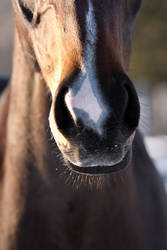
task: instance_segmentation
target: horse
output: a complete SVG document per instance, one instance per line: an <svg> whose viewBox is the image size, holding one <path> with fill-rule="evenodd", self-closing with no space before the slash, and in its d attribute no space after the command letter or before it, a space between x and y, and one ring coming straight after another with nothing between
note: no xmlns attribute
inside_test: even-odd
<svg viewBox="0 0 167 250"><path fill-rule="evenodd" d="M136 20L141 6L141 0L42 0L12 0L15 24L13 67L10 82L1 95L0 102L0 235L0 250L93 250L150 250L167 250L167 201L163 183L146 151L142 136L138 129L140 114L140 106L137 94L133 83L128 76L129 63Z"/></svg>

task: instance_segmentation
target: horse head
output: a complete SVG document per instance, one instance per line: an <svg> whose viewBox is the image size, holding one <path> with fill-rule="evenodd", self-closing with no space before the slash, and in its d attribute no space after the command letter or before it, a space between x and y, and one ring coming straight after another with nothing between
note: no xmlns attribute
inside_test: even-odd
<svg viewBox="0 0 167 250"><path fill-rule="evenodd" d="M127 166L131 157L131 152L134 135L139 122L140 110L138 98L133 84L127 75L135 22L141 4L141 0L76 0L35 0L13 0L14 7L16 28L29 65L39 72L49 88L52 98L52 102L49 117L49 123L54 138L67 164L73 171L90 174L104 174L119 170Z"/></svg>

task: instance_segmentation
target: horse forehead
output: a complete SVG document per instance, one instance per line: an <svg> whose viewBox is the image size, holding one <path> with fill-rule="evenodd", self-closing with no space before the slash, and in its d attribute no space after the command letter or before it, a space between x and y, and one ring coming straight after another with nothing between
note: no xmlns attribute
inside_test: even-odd
<svg viewBox="0 0 167 250"><path fill-rule="evenodd" d="M78 1L74 1L74 2L76 9L80 9L81 10L80 14L81 16L85 14L85 11L87 11L90 4L92 5L96 12L97 13L98 13L100 19L100 12L102 16L104 12L105 13L110 13L110 11L115 12L117 9L117 7L121 7L122 12L123 10L124 3L123 5L124 0L91 0L76 0ZM110 17L113 15L109 15Z"/></svg>
<svg viewBox="0 0 167 250"><path fill-rule="evenodd" d="M78 1L74 1L76 7L83 9L87 8L89 3L91 3L97 10L101 11L106 8L113 6L119 5L121 4L121 0L83 0L85 1L81 0L76 0Z"/></svg>
<svg viewBox="0 0 167 250"><path fill-rule="evenodd" d="M87 32L86 31L87 28L88 30L88 24L86 27L86 21L88 17L88 14L91 18L90 11L90 9L92 9L94 14L94 17L90 19L97 23L96 29L100 32L101 31L105 33L107 32L107 29L111 31L112 29L115 33L115 28L117 27L117 23L119 22L123 15L124 10L123 6L125 6L122 0L84 0L86 1L80 0L74 1L74 2L76 13L76 19L79 26L80 33L81 33L80 35L84 37L84 34L81 34ZM85 40L84 38L81 40Z"/></svg>

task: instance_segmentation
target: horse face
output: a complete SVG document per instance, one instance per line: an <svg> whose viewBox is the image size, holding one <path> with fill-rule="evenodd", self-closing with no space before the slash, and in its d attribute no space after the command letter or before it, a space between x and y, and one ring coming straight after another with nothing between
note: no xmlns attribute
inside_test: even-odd
<svg viewBox="0 0 167 250"><path fill-rule="evenodd" d="M39 66L41 73L47 84L52 94L52 105L49 117L50 126L54 137L69 167L78 172L96 174L100 174L109 173L120 169L126 166L129 162L132 143L136 128L138 124L140 111L138 99L133 85L126 73L128 69L129 59L134 28L136 17L140 7L140 0L66 0L53 1L33 0L14 0L14 4L16 23L17 28L22 44L26 53L33 63Z"/></svg>

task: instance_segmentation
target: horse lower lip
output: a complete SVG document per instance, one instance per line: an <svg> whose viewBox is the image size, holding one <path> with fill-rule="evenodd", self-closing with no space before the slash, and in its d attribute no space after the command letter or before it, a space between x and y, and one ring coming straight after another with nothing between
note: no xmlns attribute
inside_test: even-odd
<svg viewBox="0 0 167 250"><path fill-rule="evenodd" d="M129 162L130 162L131 154L130 149L125 156L122 161L112 166L104 166L86 167L79 167L75 165L68 161L67 164L68 167L73 171L77 173L84 174L89 175L87 174L94 175L101 175L110 174L114 172L116 172L127 167Z"/></svg>

